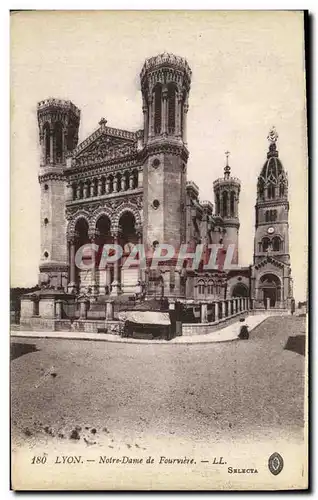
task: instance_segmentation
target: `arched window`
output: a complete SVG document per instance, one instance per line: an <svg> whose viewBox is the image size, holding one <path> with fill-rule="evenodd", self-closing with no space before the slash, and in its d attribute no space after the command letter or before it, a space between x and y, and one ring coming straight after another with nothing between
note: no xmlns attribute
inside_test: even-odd
<svg viewBox="0 0 318 500"><path fill-rule="evenodd" d="M44 149L46 163L50 161L50 127L48 123L46 123L43 130L44 132Z"/></svg>
<svg viewBox="0 0 318 500"><path fill-rule="evenodd" d="M72 199L75 200L77 196L77 187L76 183L73 183L72 186Z"/></svg>
<svg viewBox="0 0 318 500"><path fill-rule="evenodd" d="M82 199L83 197L83 182L80 182L79 185L79 198Z"/></svg>
<svg viewBox="0 0 318 500"><path fill-rule="evenodd" d="M219 215L220 213L220 196L218 191L216 194L216 215Z"/></svg>
<svg viewBox="0 0 318 500"><path fill-rule="evenodd" d="M66 146L68 151L72 151L74 149L75 145L75 139L76 129L75 127L71 125L68 129L67 138L66 142L67 142Z"/></svg>
<svg viewBox="0 0 318 500"><path fill-rule="evenodd" d="M104 176L101 179L101 194L104 195L106 191L106 180Z"/></svg>
<svg viewBox="0 0 318 500"><path fill-rule="evenodd" d="M230 198L230 214L233 218L235 215L235 192L233 191L231 191Z"/></svg>
<svg viewBox="0 0 318 500"><path fill-rule="evenodd" d="M170 134L174 134L175 132L175 128L176 122L175 124L176 103L176 89L174 85L169 85L168 88L168 133Z"/></svg>
<svg viewBox="0 0 318 500"><path fill-rule="evenodd" d="M125 184L125 190L128 190L129 188L129 173L127 170L124 174Z"/></svg>
<svg viewBox="0 0 318 500"><path fill-rule="evenodd" d="M262 241L262 251L265 252L268 250L270 243L270 242L269 238L263 238Z"/></svg>
<svg viewBox="0 0 318 500"><path fill-rule="evenodd" d="M224 191L223 193L222 210L222 214L223 216L227 216L228 214L228 195L227 191Z"/></svg>
<svg viewBox="0 0 318 500"><path fill-rule="evenodd" d="M283 183L280 183L279 192L280 197L283 197L285 193L285 187Z"/></svg>
<svg viewBox="0 0 318 500"><path fill-rule="evenodd" d="M241 283L236 283L232 291L232 297L248 297L248 288L245 284Z"/></svg>
<svg viewBox="0 0 318 500"><path fill-rule="evenodd" d="M154 130L155 134L159 134L161 131L161 122L162 118L161 113L162 90L161 85L157 84L155 88L154 95L154 109L155 107L154 116Z"/></svg>
<svg viewBox="0 0 318 500"><path fill-rule="evenodd" d="M136 189L138 186L138 171L135 169L133 172L133 189Z"/></svg>
<svg viewBox="0 0 318 500"><path fill-rule="evenodd" d="M280 251L281 247L281 241L279 237L277 236L273 238L273 251Z"/></svg>
<svg viewBox="0 0 318 500"><path fill-rule="evenodd" d="M110 175L108 179L109 183L109 193L112 193L114 188L114 179L112 175Z"/></svg>
<svg viewBox="0 0 318 500"><path fill-rule="evenodd" d="M60 164L63 160L63 128L61 123L57 122L55 125L54 129L55 147L55 151L56 155L55 156L55 161Z"/></svg>
<svg viewBox="0 0 318 500"><path fill-rule="evenodd" d="M198 291L199 295L204 295L205 293L205 286L204 281L199 281L198 284Z"/></svg>
<svg viewBox="0 0 318 500"><path fill-rule="evenodd" d="M91 197L92 193L91 192L91 182L89 179L86 184L87 184L87 198Z"/></svg>
<svg viewBox="0 0 318 500"><path fill-rule="evenodd" d="M211 281L209 281L208 284L208 294L211 295L214 293L214 283Z"/></svg>
<svg viewBox="0 0 318 500"><path fill-rule="evenodd" d="M259 179L258 184L258 194L260 199L263 200L264 198L264 181L263 179Z"/></svg>
<svg viewBox="0 0 318 500"><path fill-rule="evenodd" d="M265 221L268 222L270 221L270 211L267 210L265 213Z"/></svg>
<svg viewBox="0 0 318 500"><path fill-rule="evenodd" d="M275 186L273 184L269 184L269 187L268 185L267 191L268 199L274 199L275 197Z"/></svg>
<svg viewBox="0 0 318 500"><path fill-rule="evenodd" d="M98 180L96 177L93 181L93 195L95 198L98 194Z"/></svg>

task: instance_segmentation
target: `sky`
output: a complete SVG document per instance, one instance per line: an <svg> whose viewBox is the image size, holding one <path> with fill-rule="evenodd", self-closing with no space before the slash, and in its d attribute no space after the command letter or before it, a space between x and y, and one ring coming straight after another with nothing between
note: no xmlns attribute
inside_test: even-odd
<svg viewBox="0 0 318 500"><path fill-rule="evenodd" d="M188 163L188 180L192 180L200 187L200 199L213 201L213 181L224 174L225 151L229 150L232 175L241 179L239 253L240 265L252 264L255 217L256 183L268 150L267 134L274 124L279 135L278 144L279 154L289 179L290 223L290 251L295 300L305 300L307 292L307 146L303 19L301 12L257 11L158 11L120 11L36 11L11 14L11 286L32 286L36 284L40 257L40 191L38 182L39 150L36 110L37 102L48 97L71 99L81 110L80 142L97 129L100 118L105 116L109 126L136 131L143 127L139 74L145 58L167 51L186 58L193 72L189 101L187 132L190 155Z"/></svg>

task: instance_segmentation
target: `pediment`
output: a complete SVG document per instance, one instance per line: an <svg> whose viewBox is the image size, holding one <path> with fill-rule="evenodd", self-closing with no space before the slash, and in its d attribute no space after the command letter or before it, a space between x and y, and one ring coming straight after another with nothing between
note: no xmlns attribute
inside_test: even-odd
<svg viewBox="0 0 318 500"><path fill-rule="evenodd" d="M73 153L73 159L75 160L75 164L80 165L84 163L93 163L120 156L120 157L130 155L137 151L137 139L135 133L123 130L102 126L81 143L78 146Z"/></svg>
<svg viewBox="0 0 318 500"><path fill-rule="evenodd" d="M255 264L255 269L257 270L261 268L266 266L267 267L270 265L274 267L282 269L288 265L283 262L278 260L271 256L266 256L265 258L256 265Z"/></svg>

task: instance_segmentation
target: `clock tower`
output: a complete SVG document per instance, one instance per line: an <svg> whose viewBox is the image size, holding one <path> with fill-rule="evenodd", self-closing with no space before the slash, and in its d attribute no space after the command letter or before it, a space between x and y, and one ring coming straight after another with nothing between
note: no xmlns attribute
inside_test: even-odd
<svg viewBox="0 0 318 500"><path fill-rule="evenodd" d="M257 190L257 198L255 208L255 227L254 252L252 272L251 294L255 308L267 308L284 309L289 308L292 297L292 284L289 249L289 230L288 217L289 213L288 190L288 180L287 175L279 158L277 147L278 134L273 126L268 135L269 147L266 160L258 177Z"/></svg>

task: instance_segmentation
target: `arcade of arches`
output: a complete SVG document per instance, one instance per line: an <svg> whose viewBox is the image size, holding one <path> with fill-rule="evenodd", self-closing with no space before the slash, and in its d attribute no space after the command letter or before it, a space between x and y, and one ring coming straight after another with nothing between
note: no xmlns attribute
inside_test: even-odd
<svg viewBox="0 0 318 500"><path fill-rule="evenodd" d="M94 231L90 231L89 226L89 222L84 217L80 217L75 223L74 230L69 237L70 287L74 290L81 292L87 291L99 295L108 295L111 293L116 295L120 292L129 293L134 293L139 280L139 267L130 266L127 270L122 268L125 261L131 250L131 245L141 244L141 233L137 226L134 214L128 211L124 211L120 216L117 231L111 229L112 226L110 218L105 214L101 214L97 219ZM118 245L124 250L121 259L113 263L109 263L104 267L101 261L104 244L113 244ZM86 266L90 269L79 269L75 263L75 256L77 251L84 245L93 243L98 246L98 250L93 252L88 248L83 252L82 259L83 267Z"/></svg>

